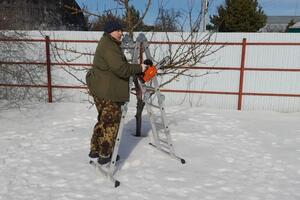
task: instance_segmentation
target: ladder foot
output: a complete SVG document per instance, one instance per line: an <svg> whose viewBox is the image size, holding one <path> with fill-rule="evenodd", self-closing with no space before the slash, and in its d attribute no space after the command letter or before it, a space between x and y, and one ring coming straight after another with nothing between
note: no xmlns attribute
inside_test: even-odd
<svg viewBox="0 0 300 200"><path fill-rule="evenodd" d="M115 187L114 185L115 188L119 186L120 186L120 181L116 180L115 183Z"/></svg>
<svg viewBox="0 0 300 200"><path fill-rule="evenodd" d="M138 137L142 138L146 138L148 136L143 135L131 134L134 138L135 137L140 138Z"/></svg>
<svg viewBox="0 0 300 200"><path fill-rule="evenodd" d="M164 153L168 155L172 158L179 160L182 164L185 164L186 163L185 159L179 157L174 154L167 151L161 148L158 148L155 144L151 143L148 144L154 147Z"/></svg>

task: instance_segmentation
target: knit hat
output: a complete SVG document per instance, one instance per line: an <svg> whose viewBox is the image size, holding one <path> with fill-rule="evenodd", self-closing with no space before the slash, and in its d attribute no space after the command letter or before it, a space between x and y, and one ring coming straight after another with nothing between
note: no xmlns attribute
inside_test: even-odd
<svg viewBox="0 0 300 200"><path fill-rule="evenodd" d="M112 19L111 21L107 21L104 26L104 32L109 33L110 33L117 30L122 30L122 26L119 22L114 20L114 22Z"/></svg>

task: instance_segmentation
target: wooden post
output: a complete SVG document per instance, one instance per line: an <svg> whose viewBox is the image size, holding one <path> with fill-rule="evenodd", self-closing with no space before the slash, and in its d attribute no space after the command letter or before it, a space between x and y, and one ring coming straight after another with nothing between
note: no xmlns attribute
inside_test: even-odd
<svg viewBox="0 0 300 200"><path fill-rule="evenodd" d="M50 40L49 36L47 36L45 37L46 49L46 60L47 72L47 76L48 84L47 82L48 94L48 102L51 103L52 103L52 88L51 71L51 67L50 50Z"/></svg>

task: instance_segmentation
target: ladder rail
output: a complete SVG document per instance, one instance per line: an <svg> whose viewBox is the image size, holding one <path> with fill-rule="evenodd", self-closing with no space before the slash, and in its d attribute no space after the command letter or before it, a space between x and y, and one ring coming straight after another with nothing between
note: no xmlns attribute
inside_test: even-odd
<svg viewBox="0 0 300 200"><path fill-rule="evenodd" d="M156 76L152 79L151 83L153 84L152 91L155 94L149 94L149 92L145 91L145 101L148 112L149 114L149 110L152 113L147 115L149 116L151 122L152 132L152 133L154 140L154 146L165 153L169 154L171 157L180 159L182 163L185 163L184 159L182 159L175 155L174 145L173 145L169 127L166 115L164 103L165 98L163 94L161 94L157 76ZM155 104L152 103L156 98L157 100L158 106L153 106L159 108L162 122L164 129L164 133L166 137L167 141L164 142L166 142L169 149L169 151L166 151L166 150L162 148L161 143L162 142L157 131L157 129L154 123L153 114L153 112L150 106ZM146 58L149 59L153 60L150 52L149 45L145 36L143 39L143 45L144 51L146 55ZM164 59L160 61L156 67L158 70L170 60L170 57L165 57ZM150 87L145 84L141 84L141 82L139 82L141 88ZM142 38L142 35L138 37ZM153 98L150 97L153 95ZM147 108L150 107L150 109Z"/></svg>
<svg viewBox="0 0 300 200"><path fill-rule="evenodd" d="M159 89L157 77L154 77L153 83L156 90L158 103L161 115L162 123L164 127L164 132L167 138L167 142L168 142L170 149L170 154L175 155L174 147L172 141L171 135L170 133L169 124L167 120L164 103L164 99L165 99L164 95L162 95Z"/></svg>
<svg viewBox="0 0 300 200"><path fill-rule="evenodd" d="M118 132L115 143L114 148L110 165L109 172L110 176L112 176L114 172L115 168L116 161L119 148L123 132L125 118L127 113L128 107L128 102L127 102L121 107L122 111L121 120L119 125Z"/></svg>

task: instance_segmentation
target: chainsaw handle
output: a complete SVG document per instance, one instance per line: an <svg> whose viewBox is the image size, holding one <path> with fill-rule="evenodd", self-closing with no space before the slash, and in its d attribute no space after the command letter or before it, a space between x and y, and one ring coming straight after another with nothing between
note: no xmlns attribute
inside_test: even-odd
<svg viewBox="0 0 300 200"><path fill-rule="evenodd" d="M145 59L143 63L144 64L148 66L153 66L153 63L151 59Z"/></svg>

